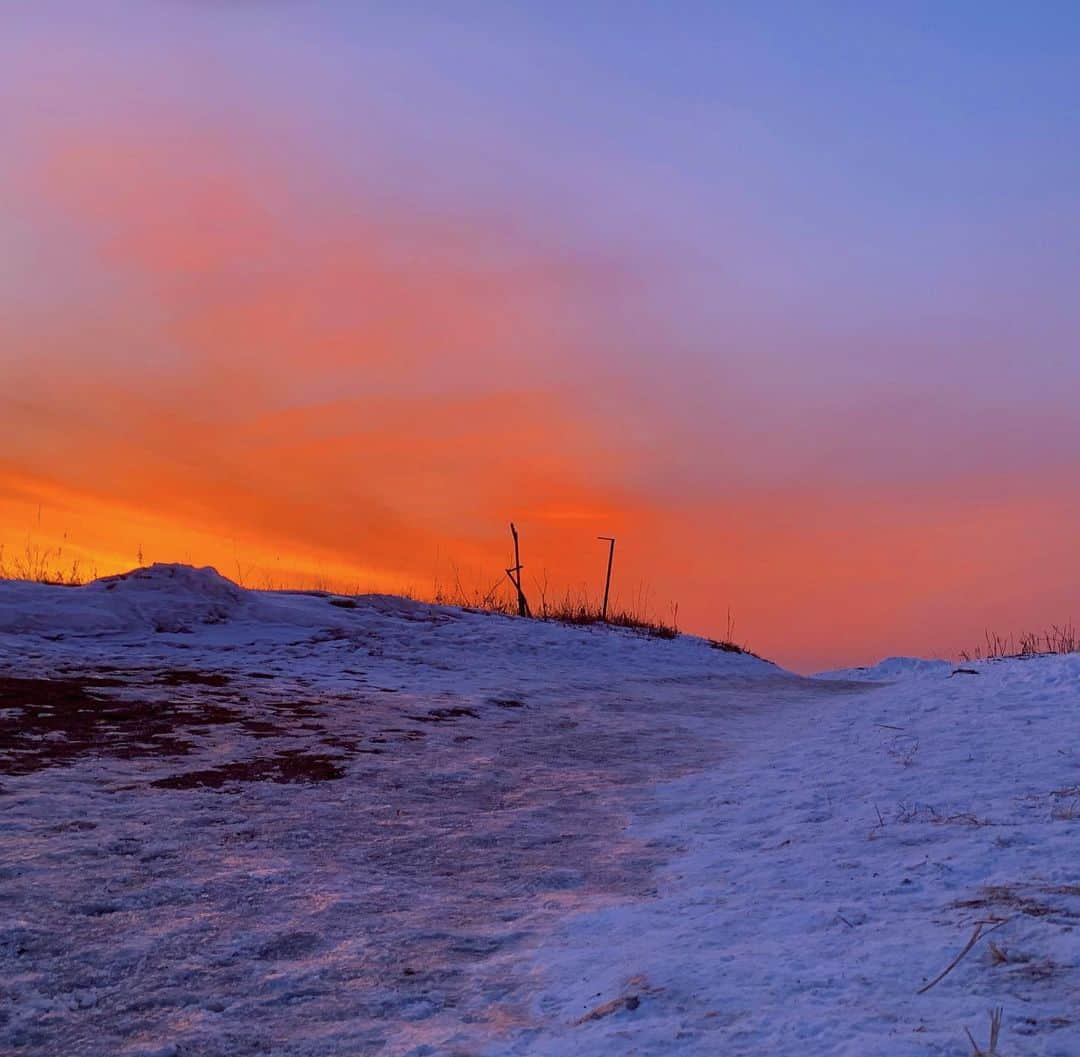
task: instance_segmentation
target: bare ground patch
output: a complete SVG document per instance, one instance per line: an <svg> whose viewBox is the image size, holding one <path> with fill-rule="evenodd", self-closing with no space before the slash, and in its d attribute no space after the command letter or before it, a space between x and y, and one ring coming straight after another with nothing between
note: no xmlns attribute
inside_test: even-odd
<svg viewBox="0 0 1080 1057"><path fill-rule="evenodd" d="M219 726L229 726L256 738L292 734L298 722L317 716L315 705L305 702L260 701L256 712L234 698L203 693L194 699L152 699L154 685L196 687L199 691L227 687L228 677L169 668L148 680L145 673L138 673L140 684L116 675L88 675L77 678L37 678L0 676L0 774L23 775L58 766L67 765L92 754L126 759L188 755L196 746L194 738ZM122 696L102 692L127 690L139 696Z"/></svg>
<svg viewBox="0 0 1080 1057"><path fill-rule="evenodd" d="M187 772L151 782L153 786L166 789L220 788L230 783L268 781L283 784L303 782L321 782L342 778L345 774L340 757L294 750L284 750L271 756L232 762L212 768Z"/></svg>

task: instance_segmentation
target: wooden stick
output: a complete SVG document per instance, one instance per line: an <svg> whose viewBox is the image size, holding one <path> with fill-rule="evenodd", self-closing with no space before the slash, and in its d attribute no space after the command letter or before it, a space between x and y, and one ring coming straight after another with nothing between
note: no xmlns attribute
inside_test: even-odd
<svg viewBox="0 0 1080 1057"><path fill-rule="evenodd" d="M528 603L521 586L521 572L522 566L520 561L518 532L514 524L510 522L510 527L514 544L514 558L515 564L513 568L516 578L512 577L517 593L519 616L526 617L531 616Z"/></svg>
<svg viewBox="0 0 1080 1057"><path fill-rule="evenodd" d="M602 608L601 619L606 622L609 595L612 571L614 546L616 541L613 537L596 537L600 540L609 542L609 553L605 585Z"/></svg>

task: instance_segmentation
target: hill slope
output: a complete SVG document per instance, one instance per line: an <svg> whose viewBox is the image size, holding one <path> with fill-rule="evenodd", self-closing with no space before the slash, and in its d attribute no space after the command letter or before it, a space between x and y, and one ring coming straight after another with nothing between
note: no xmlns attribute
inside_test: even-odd
<svg viewBox="0 0 1080 1057"><path fill-rule="evenodd" d="M208 570L163 565L78 589L0 582L0 882L6 914L0 933L0 1047L31 1054L321 1055L330 1054L966 1054L965 1024L985 1043L987 1011L1004 1006L1001 1052L1066 1056L1080 1052L1076 1019L1080 808L1078 657L984 665L959 676L950 667L893 660L880 670L810 681L689 637L667 642L600 627L571 628L379 598L246 592ZM980 921L990 930L939 984L917 995L963 947Z"/></svg>

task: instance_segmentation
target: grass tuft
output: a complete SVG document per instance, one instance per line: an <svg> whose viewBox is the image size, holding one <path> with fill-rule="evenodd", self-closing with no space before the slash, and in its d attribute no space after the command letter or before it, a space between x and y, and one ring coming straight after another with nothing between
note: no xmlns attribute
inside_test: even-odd
<svg viewBox="0 0 1080 1057"><path fill-rule="evenodd" d="M551 598L546 580L534 584L535 593L539 596L539 605L534 608L532 619L577 626L588 626L602 624L635 630L656 638L673 639L678 636L678 605L672 605L670 620L665 620L652 615L643 598L633 607L622 606L616 601L605 618L599 605L584 588L576 592L567 590L561 598ZM517 598L510 591L506 580L501 579L487 588L477 587L466 591L455 569L453 584L448 585L436 580L431 600L437 604L453 606L467 610L508 615L517 615Z"/></svg>
<svg viewBox="0 0 1080 1057"><path fill-rule="evenodd" d="M969 1029L963 1028L972 1047L972 1057L998 1057L999 1053L997 1048L1003 1017L1003 1010L1000 1006L991 1011L990 1018L989 1041L985 1050L979 1047Z"/></svg>
<svg viewBox="0 0 1080 1057"><path fill-rule="evenodd" d="M61 586L79 586L97 577L96 567L85 571L78 557L67 558L62 544L54 548L41 546L28 537L20 551L13 555L7 551L4 544L0 542L0 579L19 580Z"/></svg>
<svg viewBox="0 0 1080 1057"><path fill-rule="evenodd" d="M1080 652L1080 634L1071 620L1061 625L1052 625L1041 633L1031 632L1005 636L986 630L985 635L985 647L976 647L973 651L961 650L957 659L963 662L1009 659L1026 659L1041 656L1070 654Z"/></svg>

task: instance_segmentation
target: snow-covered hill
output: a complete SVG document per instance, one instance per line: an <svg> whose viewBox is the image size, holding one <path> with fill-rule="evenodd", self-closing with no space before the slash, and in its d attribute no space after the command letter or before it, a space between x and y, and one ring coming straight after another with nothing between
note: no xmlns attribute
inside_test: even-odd
<svg viewBox="0 0 1080 1057"><path fill-rule="evenodd" d="M985 1047L989 1010L1004 1007L1000 1054L1080 1055L1080 753L1080 657L970 665L899 660L811 681L688 636L667 642L616 629L564 627L376 597L247 592L210 571L162 565L77 589L0 582L0 1051L39 1055L529 1055L907 1055L971 1053L965 1025ZM942 980L918 995L981 928L977 942Z"/></svg>

